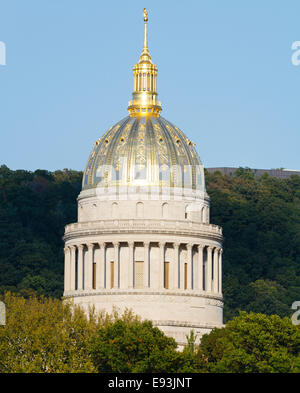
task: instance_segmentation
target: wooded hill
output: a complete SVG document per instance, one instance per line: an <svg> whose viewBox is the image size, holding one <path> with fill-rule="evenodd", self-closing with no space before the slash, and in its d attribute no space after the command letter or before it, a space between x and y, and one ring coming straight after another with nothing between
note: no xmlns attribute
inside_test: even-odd
<svg viewBox="0 0 300 393"><path fill-rule="evenodd" d="M291 304L300 298L300 176L294 176L283 180L264 175L256 179L249 169L240 168L233 177L225 176L218 172L212 174L206 173L206 187L211 199L211 222L223 227L224 240L223 267L224 316L225 322L238 314L238 310L251 311L288 317L291 313ZM69 170L50 172L42 169L32 172L21 170L13 171L3 165L0 170L0 293L9 290L27 296L31 293L60 298L63 292L64 255L62 238L65 225L77 220L76 199L81 189L82 172Z"/></svg>

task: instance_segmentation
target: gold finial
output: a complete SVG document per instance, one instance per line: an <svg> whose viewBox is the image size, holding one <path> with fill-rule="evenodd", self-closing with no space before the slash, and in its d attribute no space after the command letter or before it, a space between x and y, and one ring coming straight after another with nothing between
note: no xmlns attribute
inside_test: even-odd
<svg viewBox="0 0 300 393"><path fill-rule="evenodd" d="M148 20L148 13L145 7L143 10L144 22L147 22Z"/></svg>
<svg viewBox="0 0 300 393"><path fill-rule="evenodd" d="M147 34L147 25L148 17L148 13L146 9L146 8L143 9L144 23L144 50L147 50L148 51Z"/></svg>
<svg viewBox="0 0 300 393"><path fill-rule="evenodd" d="M128 109L131 116L159 116L161 111L161 104L157 99L156 79L157 77L157 66L152 63L150 54L148 48L147 29L148 13L145 7L143 10L144 24L144 46L138 63L133 67L134 81L133 99L129 103Z"/></svg>

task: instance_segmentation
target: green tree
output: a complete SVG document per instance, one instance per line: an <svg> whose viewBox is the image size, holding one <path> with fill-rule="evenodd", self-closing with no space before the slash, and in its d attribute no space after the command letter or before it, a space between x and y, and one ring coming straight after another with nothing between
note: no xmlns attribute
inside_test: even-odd
<svg viewBox="0 0 300 393"><path fill-rule="evenodd" d="M291 372L295 373L300 372L300 329L292 324L290 319L286 317L282 318L276 315L269 316L261 314L241 312L240 315L227 323L226 327L219 329L215 329L209 334L203 336L199 347L197 356L206 362L206 371L213 372L258 373L284 373Z"/></svg>
<svg viewBox="0 0 300 393"><path fill-rule="evenodd" d="M6 304L6 326L0 326L0 372L5 373L17 372L21 373L36 372L56 373L63 372L94 372L95 368L87 349L90 338L96 331L99 323L92 312L88 318L84 312L77 307L73 307L70 303L64 303L57 299L38 298L33 296L28 299L8 293L0 299Z"/></svg>
<svg viewBox="0 0 300 393"><path fill-rule="evenodd" d="M97 333L96 337L91 338L90 351L94 364L99 372L116 372L120 373L129 372L176 372L179 366L178 353L176 350L177 345L174 339L165 336L163 332L157 328L152 326L151 321L132 321L128 323L119 320L100 328Z"/></svg>

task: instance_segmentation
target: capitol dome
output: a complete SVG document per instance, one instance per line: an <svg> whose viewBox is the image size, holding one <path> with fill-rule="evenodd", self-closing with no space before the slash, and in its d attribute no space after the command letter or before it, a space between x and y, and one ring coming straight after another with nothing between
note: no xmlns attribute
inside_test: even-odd
<svg viewBox="0 0 300 393"><path fill-rule="evenodd" d="M204 173L203 167L195 148L195 144L185 136L181 130L162 117L148 117L144 116L132 117L128 116L109 129L100 139L95 142L94 148L90 155L83 177L82 190L98 187L127 186L148 186L180 188L185 188L205 192Z"/></svg>
<svg viewBox="0 0 300 393"><path fill-rule="evenodd" d="M223 324L222 267L222 228L210 223L210 200L205 188L204 169L193 143L180 129L161 116L162 107L157 98L157 66L152 63L147 40L147 13L144 9L144 46L139 61L133 68L133 94L128 106L129 115L106 131L95 143L83 175L82 189L78 197L78 221L65 226L65 250L64 296L88 311L91 306L110 313L116 308L121 312L129 308L143 319L148 319L168 335L174 337L180 346L186 345L186 337L193 329L198 342L202 335Z"/></svg>

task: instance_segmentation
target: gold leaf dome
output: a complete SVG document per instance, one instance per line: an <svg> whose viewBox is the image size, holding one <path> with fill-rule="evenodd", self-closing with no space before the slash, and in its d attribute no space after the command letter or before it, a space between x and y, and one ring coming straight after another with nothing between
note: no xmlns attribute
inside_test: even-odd
<svg viewBox="0 0 300 393"><path fill-rule="evenodd" d="M162 117L142 116L134 117L128 116L109 129L96 143L87 163L83 178L83 189L99 187L128 186L137 186L141 185L152 186L181 187L204 191L204 178L203 167L193 142L186 137L181 130Z"/></svg>

